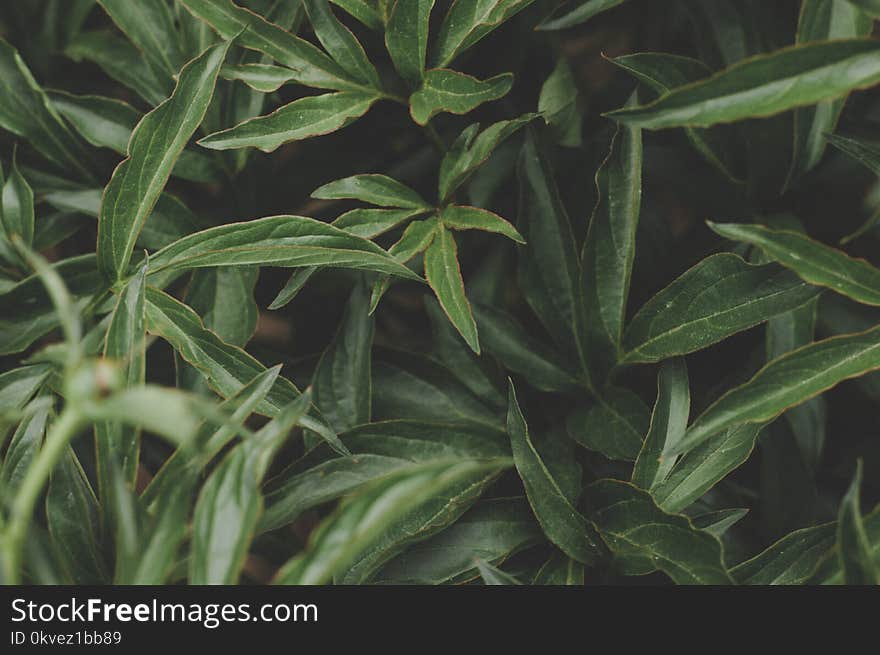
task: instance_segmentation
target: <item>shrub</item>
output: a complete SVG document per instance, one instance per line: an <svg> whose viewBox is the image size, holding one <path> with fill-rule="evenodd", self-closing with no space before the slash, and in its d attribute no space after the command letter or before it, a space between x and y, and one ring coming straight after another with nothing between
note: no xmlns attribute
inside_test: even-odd
<svg viewBox="0 0 880 655"><path fill-rule="evenodd" d="M474 0L38 0L0 5L0 150L3 160L0 260L0 471L2 580L7 583L358 583L615 584L628 580L698 584L877 583L880 566L880 509L863 514L859 501L878 500L877 400L880 395L880 271L864 258L876 258L880 153L876 123L880 43L870 37L878 3L865 0L750 1Z"/></svg>

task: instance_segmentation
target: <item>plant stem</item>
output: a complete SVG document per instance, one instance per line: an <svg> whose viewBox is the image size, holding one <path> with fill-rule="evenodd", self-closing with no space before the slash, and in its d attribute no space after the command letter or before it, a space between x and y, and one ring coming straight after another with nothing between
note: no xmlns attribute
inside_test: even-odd
<svg viewBox="0 0 880 655"><path fill-rule="evenodd" d="M5 569L4 584L20 584L22 552L29 524L32 520L35 506L51 472L59 461L69 443L83 425L84 418L76 407L68 403L49 430L42 448L27 472L12 504L9 522L5 533L3 565Z"/></svg>

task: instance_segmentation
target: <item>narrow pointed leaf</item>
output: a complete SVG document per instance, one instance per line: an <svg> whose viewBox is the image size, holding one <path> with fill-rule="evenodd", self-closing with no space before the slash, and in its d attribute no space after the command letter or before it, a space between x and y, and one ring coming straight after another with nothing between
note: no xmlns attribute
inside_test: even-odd
<svg viewBox="0 0 880 655"><path fill-rule="evenodd" d="M14 159L13 164L8 177L2 187L2 212L0 216L7 238L17 235L27 247L33 246L34 234L34 197L32 189L21 173Z"/></svg>
<svg viewBox="0 0 880 655"><path fill-rule="evenodd" d="M425 272L426 278L446 314L473 351L479 355L480 349L477 328L465 291L459 267L456 242L453 233L441 226L437 231L431 244L425 252Z"/></svg>
<svg viewBox="0 0 880 655"><path fill-rule="evenodd" d="M535 118L535 114L527 114L518 118L494 123L478 134L476 132L478 125L474 125L466 129L449 150L441 163L438 185L438 195L441 202L448 200L453 193L466 182L471 175L488 160L495 149L508 138Z"/></svg>
<svg viewBox="0 0 880 655"><path fill-rule="evenodd" d="M862 333L832 337L801 348L772 361L746 383L728 392L701 414L689 428L684 439L672 451L683 452L694 447L722 430L745 423L759 423L771 420L787 409L805 401L849 378L857 377L880 367L880 327Z"/></svg>
<svg viewBox="0 0 880 655"><path fill-rule="evenodd" d="M334 226L351 234L364 238L371 239L381 235L399 226L414 217L427 212L423 209L358 208L342 214L333 222Z"/></svg>
<svg viewBox="0 0 880 655"><path fill-rule="evenodd" d="M770 258L789 268L808 283L829 288L860 302L871 305L880 305L880 270L864 260L856 259L812 239L801 233L783 230L774 230L755 225L739 224L720 224L710 223L710 227L720 235L758 247Z"/></svg>
<svg viewBox="0 0 880 655"><path fill-rule="evenodd" d="M587 520L571 505L550 473L531 441L527 425L516 399L512 383L510 387L507 427L516 467L525 487L529 502L546 536L564 552L577 561L587 564L595 563L605 553L605 546L594 525Z"/></svg>
<svg viewBox="0 0 880 655"><path fill-rule="evenodd" d="M707 258L683 274L645 304L627 326L623 340L625 362L651 362L700 350L743 330L748 329L772 317L796 308L817 296L819 290L803 282L790 272L774 264L756 266L747 263L737 255L722 253Z"/></svg>
<svg viewBox="0 0 880 655"><path fill-rule="evenodd" d="M837 540L838 556L846 585L880 585L880 570L874 560L861 512L859 499L862 477L862 461L859 459L853 479L842 501L838 515Z"/></svg>
<svg viewBox="0 0 880 655"><path fill-rule="evenodd" d="M413 209L426 209L430 207L416 192L400 182L385 175L373 174L361 174L333 181L318 188L312 194L313 198L330 200L335 199L354 199L382 207L389 207Z"/></svg>
<svg viewBox="0 0 880 655"><path fill-rule="evenodd" d="M118 281L125 275L136 239L160 195L184 147L203 119L211 99L218 72L229 45L220 45L210 49L186 65L180 74L177 85L171 97L143 118L133 132L128 147L128 156L116 169L104 192L99 221L98 248L99 264L104 274Z"/></svg>
<svg viewBox="0 0 880 655"><path fill-rule="evenodd" d="M331 2L345 11L369 28L375 30L383 29L384 21L381 8L377 7L377 3L373 0L331 0Z"/></svg>
<svg viewBox="0 0 880 655"><path fill-rule="evenodd" d="M223 150L250 147L255 147L265 152L272 152L284 143L311 138L335 132L366 113L377 99L377 95L361 92L340 92L302 98L282 107L271 114L247 120L231 128L210 134L199 141L199 145L210 149Z"/></svg>
<svg viewBox="0 0 880 655"><path fill-rule="evenodd" d="M204 267L260 264L287 267L324 266L370 270L420 280L417 275L401 264L385 251L371 242L314 219L296 216L274 216L242 223L230 223L189 235L162 249L150 258L150 276L162 272L182 271Z"/></svg>
<svg viewBox="0 0 880 655"><path fill-rule="evenodd" d="M127 0L99 0L99 4L126 35L139 49L153 68L169 77L175 76L185 61L185 56L181 48L174 24L174 18L169 6L164 0L147 0L133 3Z"/></svg>
<svg viewBox="0 0 880 655"><path fill-rule="evenodd" d="M787 110L842 96L853 90L873 86L880 78L880 60L877 56L880 44L871 39L853 39L803 44L747 59L705 80L677 88L648 105L618 110L608 115L615 120L649 129L676 127L706 127L716 124L774 115Z"/></svg>
<svg viewBox="0 0 880 655"><path fill-rule="evenodd" d="M522 583L513 576L499 569L480 558L477 558L476 562L480 575L485 585L521 585Z"/></svg>
<svg viewBox="0 0 880 655"><path fill-rule="evenodd" d="M602 383L618 361L635 251L635 237L640 215L641 201L642 145L640 129L620 127L613 139L609 155L596 174L596 183L599 199L590 222L581 259L581 288L584 295L584 314L588 317L581 338L585 368L597 386Z"/></svg>
<svg viewBox="0 0 880 655"><path fill-rule="evenodd" d="M424 76L430 14L436 0L395 0L386 26L385 39L386 46L396 69L405 80L414 85L419 84Z"/></svg>
<svg viewBox="0 0 880 655"><path fill-rule="evenodd" d="M760 554L742 563L731 569L731 574L739 584L756 585L792 585L805 583L811 576L834 544L835 536L835 524L827 524L795 531L776 542Z"/></svg>
<svg viewBox="0 0 880 655"><path fill-rule="evenodd" d="M333 60L354 79L363 85L378 89L382 88L378 73L368 59L361 45L350 31L336 19L327 0L304 0L304 6L316 35Z"/></svg>
<svg viewBox="0 0 880 655"><path fill-rule="evenodd" d="M665 455L666 450L673 447L684 436L690 414L690 394L688 372L684 359L678 358L666 361L660 367L657 384L658 392L647 435L635 463L631 479L632 483L641 488L650 491L664 481L675 464L675 458Z"/></svg>
<svg viewBox="0 0 880 655"><path fill-rule="evenodd" d="M225 40L235 38L238 46L261 52L279 63L292 69L296 75L295 80L308 86L330 89L349 89L359 87L359 83L354 79L337 63L317 47L258 15L228 0L181 0L181 4L196 17L205 22Z"/></svg>
<svg viewBox="0 0 880 655"><path fill-rule="evenodd" d="M761 426L752 424L746 424L720 432L694 448L678 459L673 469L665 480L655 486L651 493L658 505L668 512L679 512L690 506L749 458L754 448ZM674 455L667 454L663 457L674 459Z"/></svg>
<svg viewBox="0 0 880 655"><path fill-rule="evenodd" d="M589 20L598 14L622 4L626 0L578 0L573 8L569 9L570 5L566 5L566 11L560 15L545 21L539 25L537 29L544 30L561 30L581 24Z"/></svg>
<svg viewBox="0 0 880 655"><path fill-rule="evenodd" d="M83 180L92 180L92 174L87 167L88 157L83 146L64 124L61 118L51 105L44 91L38 84L16 49L0 38L0 128L26 139L44 156L50 161Z"/></svg>
<svg viewBox="0 0 880 655"><path fill-rule="evenodd" d="M796 39L799 44L817 41L870 36L874 21L847 0L805 0L801 6ZM790 183L819 164L826 146L826 134L834 131L846 98L836 100L825 100L812 107L801 108L796 111L794 119L794 152L789 177Z"/></svg>
<svg viewBox="0 0 880 655"><path fill-rule="evenodd" d="M219 75L224 79L237 80L243 82L252 88L263 93L273 93L286 84L296 79L297 75L292 69L284 67L266 64L249 63L234 65L224 65Z"/></svg>
<svg viewBox="0 0 880 655"><path fill-rule="evenodd" d="M430 499L440 497L450 488L454 488L480 474L497 472L507 465L507 460L489 460L484 462L474 461L445 462L416 465L381 480L346 503L314 532L308 550L284 566L275 579L276 584L319 584L328 582L337 576L345 573L364 551L368 551L381 534L408 513Z"/></svg>
<svg viewBox="0 0 880 655"><path fill-rule="evenodd" d="M689 519L683 516L666 513L657 506L648 493L620 480L605 479L592 484L586 491L585 496L591 511L590 516L609 545L622 571L634 574L649 572L656 567L679 584L698 584L721 585L733 583L723 564L721 544L712 534L695 528Z"/></svg>
<svg viewBox="0 0 880 655"><path fill-rule="evenodd" d="M446 66L460 54L475 44L517 13L531 4L533 0L457 0L451 7L445 16L433 45L430 64L434 67Z"/></svg>
<svg viewBox="0 0 880 655"><path fill-rule="evenodd" d="M450 205L440 210L440 219L444 226L454 230L468 230L472 229L501 234L520 244L526 243L521 234L507 221L498 215L486 210L468 206L456 205Z"/></svg>

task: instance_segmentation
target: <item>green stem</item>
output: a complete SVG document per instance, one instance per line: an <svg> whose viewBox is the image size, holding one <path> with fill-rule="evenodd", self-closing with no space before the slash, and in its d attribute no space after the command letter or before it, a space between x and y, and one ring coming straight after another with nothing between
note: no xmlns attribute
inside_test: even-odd
<svg viewBox="0 0 880 655"><path fill-rule="evenodd" d="M23 548L29 525L33 518L34 509L52 470L54 469L71 440L80 430L84 422L84 418L76 407L68 403L49 430L43 446L33 463L28 469L12 505L9 522L5 533L3 565L5 569L4 584L19 584L21 573L21 563Z"/></svg>

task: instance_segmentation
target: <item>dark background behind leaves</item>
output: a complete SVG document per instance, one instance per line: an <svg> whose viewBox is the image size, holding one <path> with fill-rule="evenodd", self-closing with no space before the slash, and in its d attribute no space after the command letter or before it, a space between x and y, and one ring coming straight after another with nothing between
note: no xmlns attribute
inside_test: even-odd
<svg viewBox="0 0 880 655"><path fill-rule="evenodd" d="M576 118L583 138L575 147L560 145L558 135L540 120L506 140L458 197L461 202L484 205L521 228L521 192L514 166L526 138L537 138L548 157L580 251L597 197L594 175L607 154L616 123L601 115L624 106L635 88L633 78L608 59L635 52L662 52L696 58L717 71L739 60L794 44L800 4L795 0L632 0L566 30L534 31L537 24L558 11L556 1L537 0L457 58L454 67L482 80L509 70L516 79L511 93L462 116L441 113L430 123L447 145L469 123L489 124L537 110L540 91L560 59L568 63L577 91ZM745 256L746 247L719 238L704 222L765 223L795 215L812 238L832 246L858 229L880 206L875 173L831 146L817 166L785 189L791 161L791 111L768 118L739 121L732 127L746 184L734 184L700 158L681 129L643 131L642 202L626 321L651 297L709 254L729 250ZM758 553L790 531L835 520L859 458L863 461L862 508L867 513L880 499L880 379L876 373L843 382L824 394L826 445L813 471L799 463L782 418L764 431L752 456L707 494L706 509L749 507L749 514L724 535L725 560L730 566ZM310 216L328 222L360 203L347 200L315 200L310 194L321 185L353 174L382 172L409 185L427 199L434 199L439 153L403 106L384 101L351 125L326 136L287 143L268 155L252 149L231 183L203 184L172 178L165 189L180 198L206 227L282 214ZM321 269L291 302L277 311L266 310L293 271L265 266L254 272L253 296L259 315L245 349L266 365L282 364L284 373L302 389L310 385L317 362L340 327L353 286L361 284L358 272ZM89 61L76 62L64 52L77 32L117 29L99 6L82 12L82 25L71 24L72 5L88 7L85 1L35 0L0 5L0 35L17 49L43 88L118 98L144 113L153 107ZM506 375L511 376L534 440L557 434L565 464L551 468L558 474L582 466L584 486L604 477L629 480L629 464L577 446L563 434L567 415L594 402L583 388L550 393L536 371L518 370L489 347L478 308L476 317L485 351L480 359L501 396L493 411L504 425ZM391 351L437 352L440 329L461 348L464 344L440 313L425 284L401 280L391 286L375 314L373 420L397 418L393 386L382 390L375 367L400 356ZM555 347L538 317L529 309L517 278L518 246L496 234L458 231L459 260L470 300L510 312L534 340ZM766 361L764 324L687 355L693 420L722 393L748 380ZM258 537L243 579L263 581L293 554L283 540L292 532L302 543L326 510L307 511L292 527ZM819 303L815 339L864 330L880 322L878 311L826 291ZM148 348L147 381L171 387L186 379L186 367L163 340ZM878 118L878 93L870 88L849 95L837 132L856 134ZM42 253L52 261L95 251L96 221L80 217L77 230ZM628 367L614 381L637 395L649 411L657 394L657 364ZM372 32L338 9L334 14L360 38L369 59L385 74L392 68L379 32ZM8 180L14 147L18 165L40 169L44 160L15 135L0 130L0 157ZM500 566L527 581L550 555L546 537ZM141 467L153 475L174 448L148 435L142 443ZM846 244L847 253L879 265L876 227ZM291 83L270 94L262 114L315 91ZM504 472L487 497L522 496L517 470ZM96 149L94 176L104 184L121 158L114 152ZM611 568L586 578L614 583L663 582L666 576L626 577ZM280 446L269 474L279 473L304 451L300 442ZM95 479L91 439L80 439L75 446L87 474ZM437 0L429 32L434 35L450 3ZM240 2L263 16L274 9L270 0ZM168 289L186 301L188 279L182 278ZM28 178L37 193L37 216L48 208L34 179ZM19 366L21 355L2 357L2 371ZM638 100L647 102L656 95L642 84ZM495 173L499 178L488 196L479 194ZM248 307L222 306L238 320ZM316 43L306 18L299 34ZM386 249L396 240L383 235L375 240ZM221 153L232 166L241 150ZM211 132L240 122L226 118ZM240 84L220 78L218 90ZM562 353L563 365L573 364L572 353ZM56 340L51 336L37 342L33 350ZM488 583L492 570L479 569ZM114 551L105 539L105 557Z"/></svg>

